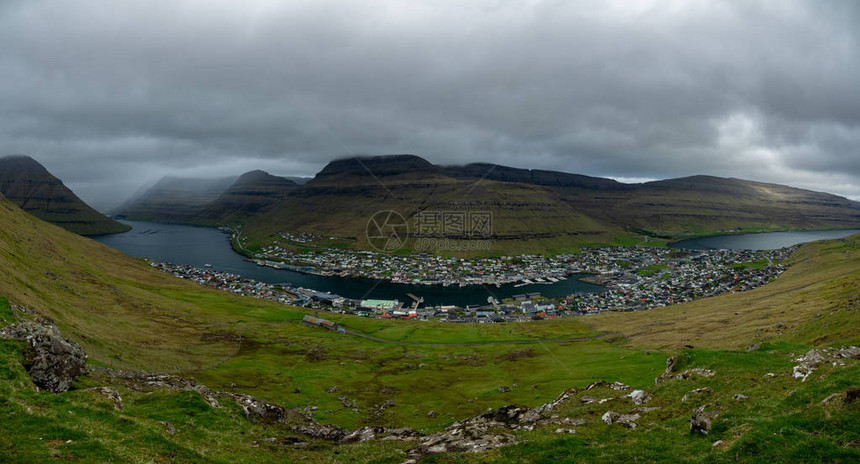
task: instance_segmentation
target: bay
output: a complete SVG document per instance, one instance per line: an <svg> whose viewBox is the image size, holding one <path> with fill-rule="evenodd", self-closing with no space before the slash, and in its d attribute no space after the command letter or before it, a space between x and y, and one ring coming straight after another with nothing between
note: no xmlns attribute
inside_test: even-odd
<svg viewBox="0 0 860 464"><path fill-rule="evenodd" d="M794 231L750 234L722 235L712 236L682 240L668 245L673 248L688 249L719 249L742 250L772 250L813 241L842 238L860 232L858 229L845 230Z"/></svg>
<svg viewBox="0 0 860 464"><path fill-rule="evenodd" d="M212 228L150 222L123 220L133 229L125 233L92 237L97 241L130 255L176 264L184 264L202 268L206 266L218 271L228 272L271 284L288 284L295 287L303 287L356 299L397 299L408 304L412 301L406 294L411 293L425 299L424 305L454 305L461 306L486 304L489 296L500 300L518 294L537 292L549 298L562 297L579 292L601 292L606 288L578 280L584 275L574 275L567 279L551 284L535 284L518 287L509 284L498 287L491 285L450 286L401 284L371 279L320 276L260 266L248 261L241 255L232 250L228 235L217 229Z"/></svg>

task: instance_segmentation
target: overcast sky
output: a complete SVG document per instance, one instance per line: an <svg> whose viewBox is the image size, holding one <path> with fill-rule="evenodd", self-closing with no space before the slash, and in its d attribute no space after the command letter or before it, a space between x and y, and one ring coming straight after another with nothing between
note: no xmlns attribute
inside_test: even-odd
<svg viewBox="0 0 860 464"><path fill-rule="evenodd" d="M775 182L860 198L860 2L846 0L618 1L436 1L110 0L1 0L0 11L0 154L31 154L93 206L106 209L162 175L222 176L259 168L280 175L311 176L332 159L357 154L413 153L440 164L490 162L521 167L551 169L633 181L705 174Z"/></svg>

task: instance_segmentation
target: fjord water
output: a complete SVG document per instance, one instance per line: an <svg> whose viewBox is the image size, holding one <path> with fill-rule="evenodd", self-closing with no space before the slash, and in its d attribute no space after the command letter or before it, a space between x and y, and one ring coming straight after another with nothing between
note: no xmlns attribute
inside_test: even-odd
<svg viewBox="0 0 860 464"><path fill-rule="evenodd" d="M860 232L857 228L849 230L797 231L750 234L710 236L683 240L670 244L670 247L685 249L720 249L743 250L772 250L812 241L841 238Z"/></svg>
<svg viewBox="0 0 860 464"><path fill-rule="evenodd" d="M411 293L425 299L424 305L456 305L461 306L486 304L489 296L499 299L522 293L539 292L546 297L561 297L579 292L596 292L605 291L603 287L580 281L576 275L554 284L538 284L515 287L511 284L498 287L492 286L443 287L439 286L398 284L379 280L320 276L259 266L251 262L232 250L228 235L216 229L210 228L137 221L120 221L132 227L131 232L93 237L97 241L135 257L142 257L175 264L185 264L201 268L208 264L214 269L273 284L285 283L297 287L309 288L357 299L395 299L411 303L406 294Z"/></svg>

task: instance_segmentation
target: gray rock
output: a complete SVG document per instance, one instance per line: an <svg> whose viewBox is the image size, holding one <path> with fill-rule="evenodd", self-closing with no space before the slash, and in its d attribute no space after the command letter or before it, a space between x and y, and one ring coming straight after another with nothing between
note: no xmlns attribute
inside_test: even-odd
<svg viewBox="0 0 860 464"><path fill-rule="evenodd" d="M0 331L0 337L25 341L31 348L31 355L27 363L27 370L34 384L39 387L54 393L66 392L79 376L87 374L87 355L79 344L62 336L51 320L38 318L8 326Z"/></svg>
<svg viewBox="0 0 860 464"><path fill-rule="evenodd" d="M255 424L260 423L275 423L273 422L285 423L287 419L287 410L282 406L264 401L249 395L229 393L221 393L232 399L241 406L246 417L249 421Z"/></svg>
<svg viewBox="0 0 860 464"><path fill-rule="evenodd" d="M691 391L686 394L685 394L681 400L681 402L687 402L690 397L693 396L698 396L704 394L711 393L713 392L710 388L706 387L702 387L704 388L699 388Z"/></svg>
<svg viewBox="0 0 860 464"><path fill-rule="evenodd" d="M840 357L850 359L860 359L860 347L854 346L849 346L847 347L843 347L839 349L838 354Z"/></svg>
<svg viewBox="0 0 860 464"><path fill-rule="evenodd" d="M761 345L762 344L757 342L750 345L746 348L746 351L749 352L758 350L761 346Z"/></svg>
<svg viewBox="0 0 860 464"><path fill-rule="evenodd" d="M635 422L642 416L638 413L626 414L621 414L614 411L607 411L602 417L603 422L609 425L616 423L630 429L636 429L639 425Z"/></svg>
<svg viewBox="0 0 860 464"><path fill-rule="evenodd" d="M163 425L165 428L166 433L171 436L172 436L176 434L176 430L174 426L174 425L169 422L163 421L159 421L159 423Z"/></svg>
<svg viewBox="0 0 860 464"><path fill-rule="evenodd" d="M650 402L651 398L649 394L643 390L634 390L629 394L624 396L631 398L634 404L638 405Z"/></svg>
<svg viewBox="0 0 860 464"><path fill-rule="evenodd" d="M696 409L690 419L690 432L695 434L696 432L707 436L712 426L712 421L711 417L715 414L703 412L705 408L701 407Z"/></svg>

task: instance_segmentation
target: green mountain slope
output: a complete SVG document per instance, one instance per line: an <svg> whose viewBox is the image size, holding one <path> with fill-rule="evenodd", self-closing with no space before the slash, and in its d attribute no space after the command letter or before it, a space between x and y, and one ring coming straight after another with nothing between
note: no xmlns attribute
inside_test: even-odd
<svg viewBox="0 0 860 464"><path fill-rule="evenodd" d="M115 233L126 231L129 227L113 220L95 210L81 200L58 179L48 172L41 164L28 156L8 156L0 159L0 193L30 214L76 233L84 235L93 235Z"/></svg>

